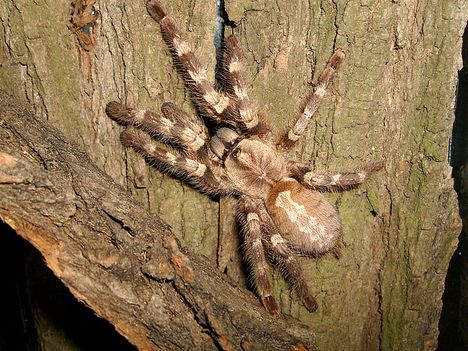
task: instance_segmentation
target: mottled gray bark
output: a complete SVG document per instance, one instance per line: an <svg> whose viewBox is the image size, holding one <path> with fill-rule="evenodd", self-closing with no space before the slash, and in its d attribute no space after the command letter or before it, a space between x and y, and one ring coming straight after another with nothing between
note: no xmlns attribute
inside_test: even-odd
<svg viewBox="0 0 468 351"><path fill-rule="evenodd" d="M329 256L319 260L302 259L312 291L317 296L320 310L310 315L291 293L278 274L272 273L276 296L283 312L299 319L314 330L319 348L326 350L367 350L435 349L445 273L460 231L460 223L447 154L454 116L453 110L457 71L460 67L461 34L466 23L466 1L316 1L226 1L227 14L236 27L226 31L237 33L245 51L252 99L258 108L269 115L278 127L283 127L300 112L298 107L311 90L310 85L336 46L347 51L347 59L329 91L325 101L296 153L297 158L321 170L350 170L370 160L385 159L385 170L368 185L352 192L330 195L342 215L345 246L340 262ZM78 49L75 34L68 30L69 10L60 2L3 1L0 5L0 87L29 103L37 113L85 149L95 163L169 224L186 249L204 255L241 286L246 284L240 260L232 200L215 202L176 181L154 171L132 152L125 151L119 144L119 128L104 115L105 104L112 99L157 110L163 101L172 100L188 110L192 108L155 24L146 13L143 1L110 0L97 4L101 15L97 22L96 46L89 52ZM215 25L215 1L166 1L209 68L214 68L215 58L212 42Z"/></svg>

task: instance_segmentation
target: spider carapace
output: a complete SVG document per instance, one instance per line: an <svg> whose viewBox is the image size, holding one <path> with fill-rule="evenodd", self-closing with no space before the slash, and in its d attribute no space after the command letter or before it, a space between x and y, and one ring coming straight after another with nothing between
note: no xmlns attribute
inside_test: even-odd
<svg viewBox="0 0 468 351"><path fill-rule="evenodd" d="M117 102L110 102L105 110L111 118L128 127L121 135L122 144L131 147L162 172L170 174L189 183L204 193L213 196L235 196L238 200L237 216L244 239L244 256L249 266L253 284L265 308L274 316L280 312L272 294L268 274L268 263L279 269L308 310L313 313L317 308L317 302L310 293L301 268L297 260L298 255L318 257L330 251L339 257L341 242L341 224L336 209L323 194L324 191L341 191L354 188L366 181L370 175L383 167L381 161L369 163L356 172L331 175L316 172L307 165L288 160L287 154L304 133L311 118L317 110L329 84L345 57L344 50L336 49L319 77L314 90L307 100L303 111L293 122L290 129L282 134L272 129L267 118L257 112L251 105L243 72L243 55L235 35L225 40L221 71L224 82L222 89L216 89L209 81L205 67L201 64L192 47L158 0L151 0L146 4L150 15L159 23L163 37L171 52L175 66L181 75L199 116L192 116L168 101L161 106L161 115L147 110L128 107ZM161 142L169 146L171 150L162 147L156 142ZM209 120L210 130L202 121Z"/></svg>

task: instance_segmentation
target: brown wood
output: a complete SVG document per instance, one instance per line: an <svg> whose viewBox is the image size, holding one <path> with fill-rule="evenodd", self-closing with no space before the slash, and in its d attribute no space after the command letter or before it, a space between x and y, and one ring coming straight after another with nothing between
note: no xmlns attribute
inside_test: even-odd
<svg viewBox="0 0 468 351"><path fill-rule="evenodd" d="M133 344L141 350L216 349L228 350L246 348L281 350L300 348L315 350L311 330L290 318L271 318L251 293L234 285L205 258L191 253L182 253L168 226L152 215L92 162L81 148L68 140L57 130L40 120L5 93L0 92L0 219L33 245L42 253L47 265L70 290L76 298L92 308L97 315L106 319Z"/></svg>
<svg viewBox="0 0 468 351"><path fill-rule="evenodd" d="M460 232L460 222L447 153L452 132L454 99L461 62L460 54L468 4L466 0L438 1L416 0L397 1L301 0L225 0L228 23L236 28L226 27L226 36L235 32L245 53L246 73L251 105L270 117L274 125L285 130L295 118L334 49L342 47L347 56L295 153L295 159L306 163L316 170L333 173L351 171L370 161L385 160L384 170L370 182L356 190L328 196L337 207L343 226L343 247L340 261L329 254L319 260L301 259L300 263L319 306L317 313L309 313L277 272L271 275L273 292L282 313L292 315L313 330L317 346L323 350L436 350L446 271ZM240 256L238 229L234 221L234 201L230 199L213 200L151 168L136 153L123 149L119 137L121 129L105 115L105 105L113 100L158 112L165 101L172 101L190 113L194 112L180 78L173 69L170 54L163 43L158 26L147 13L145 1L111 0L102 1L82 0L85 4L95 3L99 14L96 19L78 11L77 32L67 28L75 9L61 1L0 0L0 88L30 105L37 116L62 132L68 139L82 147L94 163L120 185L127 188L150 212L170 225L182 248L202 255L243 289L248 287ZM216 61L212 43L216 17L215 1L197 0L165 0L164 4L193 43L212 77ZM44 349L64 344L62 339L55 338ZM92 38L83 35L92 23ZM36 325L39 336L48 332ZM31 274L29 280L43 279Z"/></svg>

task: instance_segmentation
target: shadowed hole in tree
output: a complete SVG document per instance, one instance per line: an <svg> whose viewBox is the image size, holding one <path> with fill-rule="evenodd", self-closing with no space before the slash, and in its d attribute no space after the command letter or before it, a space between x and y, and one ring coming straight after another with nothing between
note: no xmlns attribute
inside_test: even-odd
<svg viewBox="0 0 468 351"><path fill-rule="evenodd" d="M468 233L468 132L468 25L464 31L462 51L463 67L459 72L458 87L456 102L455 115L450 153L450 164L453 168L453 173L455 188L458 195L460 213L463 223L463 228L459 238L459 244L450 262L445 282L445 289L443 297L443 306L439 326L440 333L438 343L438 351L462 351L468 349L468 293L466 292L468 285L466 268L468 267L468 243L467 239Z"/></svg>
<svg viewBox="0 0 468 351"><path fill-rule="evenodd" d="M0 350L30 351L35 350L78 350L82 351L107 350L131 351L137 350L106 321L98 317L88 308L77 300L63 284L46 266L42 257L34 247L17 235L9 226L0 221L0 274L2 278L2 289L0 289Z"/></svg>

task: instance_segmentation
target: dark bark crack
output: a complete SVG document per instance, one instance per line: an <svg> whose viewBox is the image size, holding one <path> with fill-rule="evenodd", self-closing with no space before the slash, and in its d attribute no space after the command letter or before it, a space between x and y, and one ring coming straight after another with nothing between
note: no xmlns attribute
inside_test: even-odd
<svg viewBox="0 0 468 351"><path fill-rule="evenodd" d="M201 310L196 302L186 293L183 287L184 283L178 280L175 280L171 283L174 290L180 297L184 303L192 313L193 320L199 325L204 333L212 340L214 345L220 350L224 349L219 342L219 336L216 332L212 325L210 325L206 310Z"/></svg>

